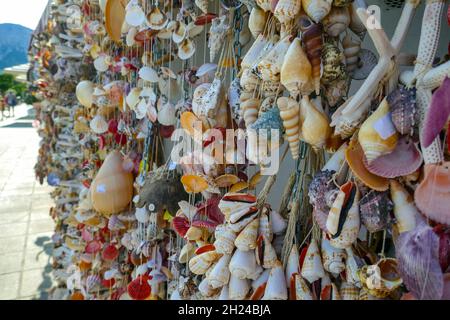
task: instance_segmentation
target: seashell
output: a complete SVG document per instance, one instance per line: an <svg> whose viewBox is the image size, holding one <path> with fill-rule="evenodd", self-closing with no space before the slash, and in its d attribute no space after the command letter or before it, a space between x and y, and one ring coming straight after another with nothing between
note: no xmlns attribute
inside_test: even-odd
<svg viewBox="0 0 450 320"><path fill-rule="evenodd" d="M335 235L338 233L341 212L343 215L344 207L350 196L353 186L353 182L349 181L341 186L339 191L330 209L326 223L326 228L330 234Z"/></svg>
<svg viewBox="0 0 450 320"><path fill-rule="evenodd" d="M285 97L280 97L277 101L278 108L280 109L280 116L283 121L283 124L293 159L298 159L299 155L299 147L300 143L299 141L300 121L299 123L300 115L300 107L298 103L293 99Z"/></svg>
<svg viewBox="0 0 450 320"><path fill-rule="evenodd" d="M207 278L212 288L216 289L222 287L227 284L228 284L230 276L230 273L228 265L229 265L231 259L231 255L223 255L212 269Z"/></svg>
<svg viewBox="0 0 450 320"><path fill-rule="evenodd" d="M187 33L186 26L183 22L177 21L173 31L172 36L173 41L177 44L181 43L186 37Z"/></svg>
<svg viewBox="0 0 450 320"><path fill-rule="evenodd" d="M327 140L331 133L331 130L327 116L325 115L321 105L314 104L310 101L308 96L303 96L300 105L301 136L301 139L312 146L314 150L318 150L322 148L325 144Z"/></svg>
<svg viewBox="0 0 450 320"><path fill-rule="evenodd" d="M344 250L333 247L330 243L331 242L324 237L322 238L321 247L323 266L323 268L327 271L334 274L338 274L345 270L345 262L346 254Z"/></svg>
<svg viewBox="0 0 450 320"><path fill-rule="evenodd" d="M130 109L134 110L140 100L140 97L141 89L136 87L134 88L132 88L125 99L126 102Z"/></svg>
<svg viewBox="0 0 450 320"><path fill-rule="evenodd" d="M127 24L133 27L137 27L144 23L146 18L145 14L141 7L137 4L133 5L130 5L132 6L126 8L125 20ZM131 1L130 4L132 3Z"/></svg>
<svg viewBox="0 0 450 320"><path fill-rule="evenodd" d="M104 72L108 70L111 64L111 57L110 57L105 54L100 54L94 61L94 68L99 72Z"/></svg>
<svg viewBox="0 0 450 320"><path fill-rule="evenodd" d="M450 192L450 162L444 162L440 164L425 164L424 169L424 177L415 191L414 197L417 208L426 216L430 219L439 223L450 224L450 211L448 210L449 206Z"/></svg>
<svg viewBox="0 0 450 320"><path fill-rule="evenodd" d="M178 57L182 60L186 60L192 57L195 52L195 44L191 39L187 38L186 37L178 46Z"/></svg>
<svg viewBox="0 0 450 320"><path fill-rule="evenodd" d="M256 0L257 5L263 10L266 12L271 11L272 9L272 5L271 0Z"/></svg>
<svg viewBox="0 0 450 320"><path fill-rule="evenodd" d="M80 104L87 108L91 108L93 101L94 84L90 81L85 80L78 83L76 87L76 96Z"/></svg>
<svg viewBox="0 0 450 320"><path fill-rule="evenodd" d="M266 111L261 113L261 109L264 108L262 104L259 110L259 116L254 123L250 125L250 129L255 129L258 133L260 129L267 130L268 137L271 139L272 138L271 134L272 130L278 130L278 132L282 132L283 128L282 120L280 116L280 110L274 107L270 108ZM270 97L265 99L271 99Z"/></svg>
<svg viewBox="0 0 450 320"><path fill-rule="evenodd" d="M359 204L360 198L360 194L358 188L356 187L353 195L353 199L349 199L349 203L351 206L347 213L345 218L345 210L341 213L339 221L339 226L341 226L338 230L336 234L330 239L330 243L333 247L342 249L349 248L357 239L359 233L360 225Z"/></svg>
<svg viewBox="0 0 450 320"><path fill-rule="evenodd" d="M263 295L262 300L288 300L288 294L287 290L286 281L282 265L280 261L276 261L275 265L271 269L265 290L264 297Z"/></svg>
<svg viewBox="0 0 450 320"><path fill-rule="evenodd" d="M135 37L138 31L136 28L132 27L127 33L126 38L126 45L130 47L136 44Z"/></svg>
<svg viewBox="0 0 450 320"><path fill-rule="evenodd" d="M258 64L264 55L273 47L274 43L270 39L266 38L263 34L259 34L256 39L243 58L241 64L241 69L243 70L247 69L251 69Z"/></svg>
<svg viewBox="0 0 450 320"><path fill-rule="evenodd" d="M324 27L324 31L331 37L337 37L347 29L350 23L350 15L349 11L347 7L337 7L333 6L327 16L323 18L322 23Z"/></svg>
<svg viewBox="0 0 450 320"><path fill-rule="evenodd" d="M200 283L198 286L198 290L201 295L208 298L208 297L212 297L215 293L216 295L216 290L211 286L207 278L204 278Z"/></svg>
<svg viewBox="0 0 450 320"><path fill-rule="evenodd" d="M200 78L205 76L206 75L210 74L214 74L217 69L217 64L211 63L205 63L199 67L196 72L196 76Z"/></svg>
<svg viewBox="0 0 450 320"><path fill-rule="evenodd" d="M286 24L295 18L296 15L300 12L301 6L301 1L293 0L279 0L276 5L274 12L274 16L277 18L280 23L285 24Z"/></svg>
<svg viewBox="0 0 450 320"><path fill-rule="evenodd" d="M147 18L147 22L149 27L154 30L161 30L167 25L168 21L168 19L165 13L160 10L158 6L156 6L148 13Z"/></svg>
<svg viewBox="0 0 450 320"><path fill-rule="evenodd" d="M248 279L254 272L257 266L256 263L255 252L252 250L247 251L243 251L237 248L233 255L229 264L229 269L232 275L240 279Z"/></svg>
<svg viewBox="0 0 450 320"><path fill-rule="evenodd" d="M291 43L290 36L286 36L275 44L275 45L263 58L257 65L257 69L261 75L261 79L264 81L271 81L278 82L280 79L280 73L286 57L290 48ZM297 41L297 46L299 46L298 39ZM295 50L296 52L299 50Z"/></svg>
<svg viewBox="0 0 450 320"><path fill-rule="evenodd" d="M397 263L396 259L390 258L381 258L375 265L362 267L360 276L367 287L368 293L376 297L380 298L384 298L391 294L395 290L401 285L403 281L399 274Z"/></svg>
<svg viewBox="0 0 450 320"><path fill-rule="evenodd" d="M212 20L212 24L210 30L210 34L208 42L208 47L210 50L210 61L213 62L218 53L219 53L225 39L226 34L227 30L231 27L225 23L227 16L223 15Z"/></svg>
<svg viewBox="0 0 450 320"><path fill-rule="evenodd" d="M183 247L180 252L178 261L182 264L188 263L188 262L192 256L193 257L195 254L195 247L191 242L187 242Z"/></svg>
<svg viewBox="0 0 450 320"><path fill-rule="evenodd" d="M217 253L222 254L231 255L231 254L234 249L234 242L237 236L236 233L231 230L228 226L229 225L221 225L216 227L215 233L215 237L216 239L214 243Z"/></svg>
<svg viewBox="0 0 450 320"><path fill-rule="evenodd" d="M366 185L372 189L379 191L386 191L389 187L389 183L388 179L375 175L369 171L367 169L363 161L364 154L362 149L356 139L350 142L349 146L346 150L346 159L348 164L354 175Z"/></svg>
<svg viewBox="0 0 450 320"><path fill-rule="evenodd" d="M378 157L391 153L396 147L398 139L398 135L391 120L391 115L389 111L389 106L386 99L383 100L380 105L374 113L370 116L367 119L362 125L358 134L358 140L364 152L364 154L369 164Z"/></svg>
<svg viewBox="0 0 450 320"><path fill-rule="evenodd" d="M169 103L165 103L158 111L158 122L164 126L168 126L175 125L177 119L176 116L176 110L174 106Z"/></svg>
<svg viewBox="0 0 450 320"><path fill-rule="evenodd" d="M243 111L243 116L245 123L246 127L250 127L256 120L258 116L258 113L260 104L260 100L256 98L252 98L247 100L241 104L241 107Z"/></svg>
<svg viewBox="0 0 450 320"><path fill-rule="evenodd" d="M450 115L450 78L446 76L441 86L434 92L432 96L430 105L426 112L425 117L423 124L423 128L421 134L421 142L425 148L429 147L436 138L440 133L447 123L448 119Z"/></svg>
<svg viewBox="0 0 450 320"><path fill-rule="evenodd" d="M217 252L214 250L210 250L197 255L193 257L189 260L189 270L193 273L198 275L205 274L212 264L217 258L218 256Z"/></svg>
<svg viewBox="0 0 450 320"><path fill-rule="evenodd" d="M323 267L320 253L315 239L312 239L308 247L303 263L301 267L301 276L305 279L310 283L312 283L317 280L325 276L325 273Z"/></svg>
<svg viewBox="0 0 450 320"><path fill-rule="evenodd" d="M410 137L404 136L399 139L396 147L393 152L383 156L381 156L369 163L365 157L363 158L364 164L369 171L379 176L387 178L394 178L402 176L406 176L418 170L423 161L422 155L418 148L416 143L414 143Z"/></svg>
<svg viewBox="0 0 450 320"><path fill-rule="evenodd" d="M389 221L389 215L393 208L393 205L391 201L388 196L388 191L380 192L372 190L365 195L361 198L360 203L360 215L362 222L366 227L368 231L372 233L385 229Z"/></svg>
<svg viewBox="0 0 450 320"><path fill-rule="evenodd" d="M358 274L359 269L358 258L354 255L352 247L345 248L347 256L346 261L346 280L347 282L356 286L361 289L362 285Z"/></svg>
<svg viewBox="0 0 450 320"><path fill-rule="evenodd" d="M97 134L102 134L108 131L108 124L105 119L102 115L98 114L90 121L90 127L93 132Z"/></svg>
<svg viewBox="0 0 450 320"><path fill-rule="evenodd" d="M322 71L321 82L324 84L329 84L338 79L346 77L345 68L342 62L343 60L343 55L339 49L336 45L330 42L324 42L322 49L322 67L323 65Z"/></svg>
<svg viewBox="0 0 450 320"><path fill-rule="evenodd" d="M353 71L358 68L359 62L359 53L361 49L361 40L353 37L348 33L343 39L342 41L343 51L345 58L346 66L346 70L351 77L353 72Z"/></svg>
<svg viewBox="0 0 450 320"><path fill-rule="evenodd" d="M315 91L317 95L320 93L321 64L322 46L323 46L322 37L322 29L320 24L316 24L311 21L307 16L303 16L300 20L300 28L302 32L302 40L305 47L307 57L311 65L311 76L313 80L314 86Z"/></svg>
<svg viewBox="0 0 450 320"><path fill-rule="evenodd" d="M286 284L288 288L291 288L291 280L294 275L299 273L300 272L300 268L299 261L300 261L299 252L296 244L294 244L291 249L290 253L287 260L285 272Z"/></svg>
<svg viewBox="0 0 450 320"><path fill-rule="evenodd" d="M195 4L205 15L208 11L208 0L195 0Z"/></svg>
<svg viewBox="0 0 450 320"><path fill-rule="evenodd" d="M407 192L401 184L395 180L390 180L390 186L391 198L394 204L394 215L396 219L396 224L399 233L407 232L415 228L416 224L416 216L420 215L414 204L414 200L411 195Z"/></svg>
<svg viewBox="0 0 450 320"><path fill-rule="evenodd" d="M230 300L229 295L229 290L228 285L224 285L221 290L220 294L218 298L218 300Z"/></svg>
<svg viewBox="0 0 450 320"><path fill-rule="evenodd" d="M140 276L139 276L128 284L127 287L127 291L129 296L134 300L144 300L150 296L151 294L151 287L148 283L148 276L144 275Z"/></svg>
<svg viewBox="0 0 450 320"><path fill-rule="evenodd" d="M353 134L363 121L365 119L370 106L370 102L368 99L363 106L362 104L355 112L343 114L342 113L347 105L348 105L352 98L351 96L346 102L341 105L332 115L332 121L330 125L335 127L335 135L339 135L342 139L346 139L352 136Z"/></svg>
<svg viewBox="0 0 450 320"><path fill-rule="evenodd" d="M245 299L250 290L250 285L249 280L245 279L240 279L232 274L231 274L229 283L228 288L229 299L232 300L241 300Z"/></svg>
<svg viewBox="0 0 450 320"><path fill-rule="evenodd" d="M441 299L443 292L444 283L443 274L439 262L439 238L430 226L424 223L419 223L415 228L407 232L400 234L395 243L399 275L407 288L417 299L426 300L432 300Z"/></svg>
<svg viewBox="0 0 450 320"><path fill-rule="evenodd" d="M192 21L186 26L187 36L192 39L202 33L204 29L204 26L202 25L198 25L194 22L196 21Z"/></svg>
<svg viewBox="0 0 450 320"><path fill-rule="evenodd" d="M359 300L360 290L361 289L357 287L352 284L347 282L343 282L341 285L340 290L340 295L342 300Z"/></svg>
<svg viewBox="0 0 450 320"><path fill-rule="evenodd" d="M371 51L363 48L359 51L358 58L359 64L358 62L358 67L353 71L351 75L352 79L357 80L363 80L367 78L373 69L374 69L378 62L377 56Z"/></svg>
<svg viewBox="0 0 450 320"><path fill-rule="evenodd" d="M326 216L335 198L335 196L331 202L329 206L326 200L327 196L330 192L337 194L338 190L333 182L333 177L334 171L326 170L322 170L317 173L314 177L309 186L308 194L310 203L318 210L326 212Z"/></svg>
<svg viewBox="0 0 450 320"><path fill-rule="evenodd" d="M284 60L281 67L281 82L286 88L295 100L300 95L306 95L310 94L312 90L311 65L306 55L301 46L300 40L299 38L295 38L290 45L284 57L283 55Z"/></svg>
<svg viewBox="0 0 450 320"><path fill-rule="evenodd" d="M246 251L257 248L256 247L256 243L258 235L259 222L258 218L250 222L241 232L237 237L234 243L235 243L236 248L237 248L242 251Z"/></svg>
<svg viewBox="0 0 450 320"><path fill-rule="evenodd" d="M398 88L387 96L387 100L391 113L391 118L394 125L398 132L403 135L413 135L415 126L417 122L416 119L417 115L415 93L415 89Z"/></svg>
<svg viewBox="0 0 450 320"><path fill-rule="evenodd" d="M298 274L293 274L291 278L290 295L290 299L293 300L313 300L313 297L311 292L307 284L303 278L297 273Z"/></svg>
<svg viewBox="0 0 450 320"><path fill-rule="evenodd" d="M359 17L357 13L358 6L359 6L357 2L352 2L349 6L349 10L351 19L349 27L356 35L358 35L361 40L363 40L366 33L367 32L366 27Z"/></svg>
<svg viewBox="0 0 450 320"><path fill-rule="evenodd" d="M181 177L181 181L187 193L199 193L204 191L208 188L208 184L207 180L203 177L195 175L184 175Z"/></svg>
<svg viewBox="0 0 450 320"><path fill-rule="evenodd" d="M344 164L345 162L345 152L348 147L348 143L344 142L339 148L329 159L321 170L322 171L331 171L338 172Z"/></svg>
<svg viewBox="0 0 450 320"><path fill-rule="evenodd" d="M147 81L154 83L158 82L159 80L159 78L157 72L152 68L147 66L143 66L139 71L139 77L144 80Z"/></svg>
<svg viewBox="0 0 450 320"><path fill-rule="evenodd" d="M332 0L302 0L302 5L303 9L309 17L317 23L321 21L324 17L328 15L331 9Z"/></svg>
<svg viewBox="0 0 450 320"><path fill-rule="evenodd" d="M252 195L245 193L228 193L224 195L219 203L219 208L224 215L228 222L231 216L242 211L249 212L247 211L256 205L256 197Z"/></svg>
<svg viewBox="0 0 450 320"><path fill-rule="evenodd" d="M270 243L273 239L272 224L267 213L267 208L263 208L263 209L259 217L259 222L258 235L261 235L266 238Z"/></svg>
<svg viewBox="0 0 450 320"><path fill-rule="evenodd" d="M113 151L106 157L91 185L91 190L92 204L95 210L104 215L108 216L112 214L118 213L127 207L130 202L133 195L133 175L130 173L125 171L122 166L123 158L121 154L117 151Z"/></svg>
<svg viewBox="0 0 450 320"><path fill-rule="evenodd" d="M256 260L258 264L259 265L266 269L274 267L277 260L278 260L276 252L269 240L263 236L259 236L258 241L258 246L256 250Z"/></svg>
<svg viewBox="0 0 450 320"><path fill-rule="evenodd" d="M281 215L278 211L272 210L271 209L270 214L271 228L273 232L273 233L278 235L283 233L286 230L287 226L287 222Z"/></svg>

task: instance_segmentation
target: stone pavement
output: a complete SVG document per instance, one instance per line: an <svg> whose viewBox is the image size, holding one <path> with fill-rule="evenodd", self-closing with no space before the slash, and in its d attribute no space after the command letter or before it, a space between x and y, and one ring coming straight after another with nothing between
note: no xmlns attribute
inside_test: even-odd
<svg viewBox="0 0 450 320"><path fill-rule="evenodd" d="M40 139L32 125L33 115L27 115L30 107L22 105L16 111L16 118L0 122L0 299L47 299L47 290L52 286L51 263L50 253L52 249L51 236L54 225L52 220L49 216L49 209L52 203L49 193L53 188L46 186L42 186L35 180L33 168L37 158L38 145Z"/></svg>

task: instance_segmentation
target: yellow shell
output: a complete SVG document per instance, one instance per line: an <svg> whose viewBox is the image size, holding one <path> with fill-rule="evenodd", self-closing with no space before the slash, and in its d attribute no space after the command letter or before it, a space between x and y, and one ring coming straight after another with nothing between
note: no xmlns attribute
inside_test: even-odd
<svg viewBox="0 0 450 320"><path fill-rule="evenodd" d="M396 223L399 233L410 231L416 227L416 216L419 215L418 210L414 204L414 199L408 192L400 183L395 180L390 180L390 186L391 198L394 204L394 215L397 221Z"/></svg>
<svg viewBox="0 0 450 320"><path fill-rule="evenodd" d="M369 163L379 157L383 155L391 153L395 149L398 139L398 135L392 123L389 111L389 106L385 98L376 110L362 125L358 135L358 139L360 144Z"/></svg>
<svg viewBox="0 0 450 320"><path fill-rule="evenodd" d="M331 8L332 0L302 0L302 7L309 17L317 23L319 22L330 12Z"/></svg>
<svg viewBox="0 0 450 320"><path fill-rule="evenodd" d="M243 115L246 127L248 127L255 122L258 116L259 107L260 103L260 100L256 98L251 98L242 103L241 107L243 110Z"/></svg>
<svg viewBox="0 0 450 320"><path fill-rule="evenodd" d="M331 129L329 125L329 121L327 117L322 110L320 110L311 102L307 96L304 96L301 101L300 108L300 118L302 129L301 134L304 141L312 146L314 150L321 149L325 144L327 140L331 133Z"/></svg>
<svg viewBox="0 0 450 320"><path fill-rule="evenodd" d="M283 125L286 131L286 134L290 149L291 152L294 159L297 159L299 154L299 130L300 132L299 114L300 108L298 103L293 99L285 97L282 97L277 100L277 104L280 110L280 116L283 121Z"/></svg>
<svg viewBox="0 0 450 320"><path fill-rule="evenodd" d="M287 89L290 93L292 97L296 98L299 94L303 95L307 95L314 91L312 77L312 67L308 59L306 54L302 48L301 43L299 38L295 38L287 51L284 61L281 68L281 82Z"/></svg>
<svg viewBox="0 0 450 320"><path fill-rule="evenodd" d="M263 32L266 22L267 18L266 13L258 7L254 7L251 11L248 22L248 26L253 37L256 38Z"/></svg>

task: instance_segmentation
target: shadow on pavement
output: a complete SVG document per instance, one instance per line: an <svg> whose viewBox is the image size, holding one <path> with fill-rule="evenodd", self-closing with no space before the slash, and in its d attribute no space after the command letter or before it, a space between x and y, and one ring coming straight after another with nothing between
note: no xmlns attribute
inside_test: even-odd
<svg viewBox="0 0 450 320"><path fill-rule="evenodd" d="M36 256L36 260L38 260L41 254L45 254L47 257L47 263L42 272L42 281L38 288L39 296L32 300L48 300L48 292L51 288L53 284L51 279L52 267L51 259L53 250L53 243L49 236L43 236L35 239L35 244L40 247L42 247L42 250L38 252Z"/></svg>

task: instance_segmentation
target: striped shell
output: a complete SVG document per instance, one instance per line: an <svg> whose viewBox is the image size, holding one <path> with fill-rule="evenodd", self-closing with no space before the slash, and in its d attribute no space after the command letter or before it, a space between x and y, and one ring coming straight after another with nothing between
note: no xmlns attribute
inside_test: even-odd
<svg viewBox="0 0 450 320"><path fill-rule="evenodd" d="M417 123L417 115L415 93L416 90L414 88L410 89L402 88L400 87L387 96L387 100L390 107L392 121L395 127L398 132L404 135L413 135L416 123Z"/></svg>

